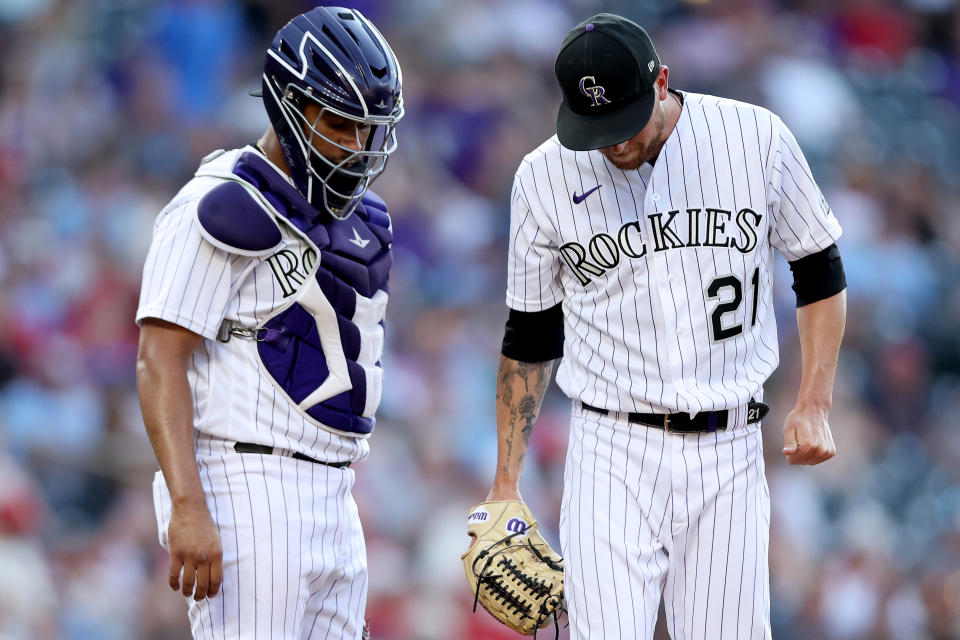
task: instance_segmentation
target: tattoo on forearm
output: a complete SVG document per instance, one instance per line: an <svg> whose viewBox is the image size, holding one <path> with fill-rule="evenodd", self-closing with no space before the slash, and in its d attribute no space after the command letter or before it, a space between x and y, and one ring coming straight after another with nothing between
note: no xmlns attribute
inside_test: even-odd
<svg viewBox="0 0 960 640"><path fill-rule="evenodd" d="M508 406L512 403L513 389L510 380L513 370L506 366L502 366L501 369L501 373L498 386L497 384L497 399Z"/></svg>
<svg viewBox="0 0 960 640"><path fill-rule="evenodd" d="M518 466L522 466L539 408L539 404L548 383L553 362L529 363L504 361L501 367L498 389L498 400L509 414L509 424L521 426L520 432L523 442L517 461ZM514 439L516 431L512 429L505 437L506 455L503 461L502 472L507 473L510 469L510 462L514 456ZM523 383L523 388L518 398L514 402L514 386L520 387L518 383Z"/></svg>

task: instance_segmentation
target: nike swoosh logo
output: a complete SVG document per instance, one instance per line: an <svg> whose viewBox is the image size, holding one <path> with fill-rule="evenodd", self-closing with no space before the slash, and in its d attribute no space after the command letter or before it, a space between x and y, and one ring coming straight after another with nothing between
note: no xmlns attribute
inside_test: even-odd
<svg viewBox="0 0 960 640"><path fill-rule="evenodd" d="M579 204L590 195L594 192L598 190L602 185L597 185L597 186L589 190L578 196L576 192L572 192L572 199L575 204Z"/></svg>
<svg viewBox="0 0 960 640"><path fill-rule="evenodd" d="M347 240L360 248L365 248L369 243L371 239L365 239L360 236L356 228L353 229L354 238Z"/></svg>

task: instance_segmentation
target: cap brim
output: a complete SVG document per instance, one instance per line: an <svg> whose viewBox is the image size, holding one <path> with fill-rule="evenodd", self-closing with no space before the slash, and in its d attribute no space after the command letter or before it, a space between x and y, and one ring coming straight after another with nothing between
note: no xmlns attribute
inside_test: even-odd
<svg viewBox="0 0 960 640"><path fill-rule="evenodd" d="M632 103L614 112L600 116L584 115L573 112L564 102L560 105L557 117L557 133L560 143L567 148L580 151L592 150L616 145L629 139L641 131L646 125L653 111L656 92L652 88Z"/></svg>
<svg viewBox="0 0 960 640"><path fill-rule="evenodd" d="M249 92L248 93L249 96L254 97L262 97L262 89L256 89Z"/></svg>

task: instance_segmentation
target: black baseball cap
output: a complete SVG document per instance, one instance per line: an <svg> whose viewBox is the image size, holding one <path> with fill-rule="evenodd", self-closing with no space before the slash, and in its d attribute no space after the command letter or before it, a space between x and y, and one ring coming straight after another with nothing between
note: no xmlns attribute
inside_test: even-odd
<svg viewBox="0 0 960 640"><path fill-rule="evenodd" d="M564 98L557 115L557 133L561 145L574 150L589 150L616 145L636 135L648 122L653 110L656 95L654 84L660 69L660 60L648 35L642 27L623 17L608 13L600 13L582 22L569 32L563 40L555 65L555 73Z"/></svg>

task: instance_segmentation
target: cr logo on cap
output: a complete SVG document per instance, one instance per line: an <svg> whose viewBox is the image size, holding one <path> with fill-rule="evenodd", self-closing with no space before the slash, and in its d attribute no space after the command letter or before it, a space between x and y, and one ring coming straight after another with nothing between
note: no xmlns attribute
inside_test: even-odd
<svg viewBox="0 0 960 640"><path fill-rule="evenodd" d="M605 90L603 86L595 85L595 76L586 76L580 79L579 86L580 92L584 95L591 98L593 107L599 106L601 103L608 104L611 102L604 97ZM587 80L592 84L587 86Z"/></svg>

